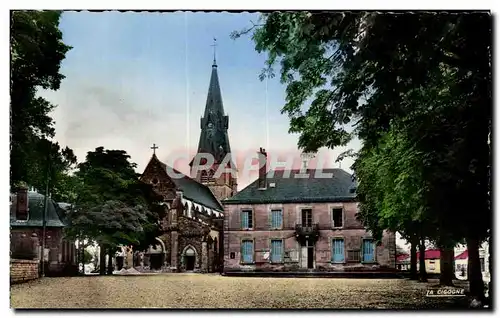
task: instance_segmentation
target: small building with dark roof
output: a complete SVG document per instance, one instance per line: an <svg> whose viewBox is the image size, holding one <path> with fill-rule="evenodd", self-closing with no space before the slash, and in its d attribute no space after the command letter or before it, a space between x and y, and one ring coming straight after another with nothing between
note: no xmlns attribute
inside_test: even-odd
<svg viewBox="0 0 500 318"><path fill-rule="evenodd" d="M305 170L267 170L264 164L259 173L259 178L231 198L223 200L224 210L224 272L253 271L343 271L395 269L395 234L387 232L383 234L382 245L376 245L371 235L356 218L357 209L356 184L352 175L341 169ZM262 148L259 154L262 160L268 160L265 152Z"/></svg>
<svg viewBox="0 0 500 318"><path fill-rule="evenodd" d="M42 256L42 252L44 208L45 196L36 192L28 191L22 188L19 192L10 195L10 211L11 243L10 245L11 257L15 258L21 245L29 240L33 251L33 259L40 260ZM76 274L78 269L76 262L76 247L73 241L65 240L63 236L63 230L66 225L65 218L65 208L61 206L50 198L47 201L47 207L45 217L46 224L45 237L44 262L47 275Z"/></svg>

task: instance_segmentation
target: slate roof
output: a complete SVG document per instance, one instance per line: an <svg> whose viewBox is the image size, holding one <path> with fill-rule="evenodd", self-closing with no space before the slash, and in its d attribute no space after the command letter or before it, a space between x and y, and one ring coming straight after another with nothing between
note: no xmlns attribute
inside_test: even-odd
<svg viewBox="0 0 500 318"><path fill-rule="evenodd" d="M28 204L29 206L28 221L22 221L16 220L17 194L11 194L12 203L10 207L10 225L13 227L43 227L43 210L45 196L36 192L28 191ZM48 201L46 220L46 227L64 227L63 217L64 213L59 206L54 200L50 199Z"/></svg>
<svg viewBox="0 0 500 318"><path fill-rule="evenodd" d="M183 196L192 201L205 206L209 208L214 209L219 211L223 211L223 208L219 201L216 199L212 192L208 187L185 175L174 168L162 163L154 154L152 159L156 159L167 173L176 186L177 190L178 190L183 192ZM174 173L183 176L180 178L174 177Z"/></svg>
<svg viewBox="0 0 500 318"><path fill-rule="evenodd" d="M274 170L274 177L271 170L267 175L267 189L263 190L258 190L258 179L239 192L234 196L223 201L223 204L247 204L270 203L303 203L326 202L343 202L356 200L356 194L351 191L354 185L352 175L341 169L325 169L317 171L312 169L307 172L308 177L300 179L297 175L301 172L298 170ZM325 173L330 173L334 176L330 178L320 178L319 172ZM273 182L276 187L269 187Z"/></svg>
<svg viewBox="0 0 500 318"><path fill-rule="evenodd" d="M219 82L217 70L217 66L214 61L212 69L204 115L201 119L200 126L201 130L198 148L198 153L209 153L213 155L217 163L222 162L226 155L231 152L227 130L228 130L229 118L224 114L224 110L220 85ZM230 165L234 168L234 164L231 160Z"/></svg>

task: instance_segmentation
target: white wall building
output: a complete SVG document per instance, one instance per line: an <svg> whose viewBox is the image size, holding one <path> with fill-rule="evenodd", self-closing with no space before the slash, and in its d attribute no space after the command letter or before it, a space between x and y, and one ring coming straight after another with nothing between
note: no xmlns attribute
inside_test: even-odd
<svg viewBox="0 0 500 318"><path fill-rule="evenodd" d="M455 262L456 278L466 281L467 277L468 255L466 245L460 245L455 248ZM489 261L489 244L486 240L481 246L479 250L479 254L483 279L484 282L490 282Z"/></svg>

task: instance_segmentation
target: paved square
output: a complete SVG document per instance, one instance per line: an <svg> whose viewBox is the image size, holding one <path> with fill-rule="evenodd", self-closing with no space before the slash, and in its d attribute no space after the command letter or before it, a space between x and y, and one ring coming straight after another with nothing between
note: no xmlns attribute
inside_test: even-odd
<svg viewBox="0 0 500 318"><path fill-rule="evenodd" d="M378 308L383 309L404 308L408 309L425 308L444 308L453 306L453 299L425 298L426 284L399 279L349 279L327 278L266 278L226 277L213 274L187 274L167 274L132 276L95 276L64 278L45 278L41 280L11 286L11 307L16 308L198 308L326 308L332 309L343 308Z"/></svg>

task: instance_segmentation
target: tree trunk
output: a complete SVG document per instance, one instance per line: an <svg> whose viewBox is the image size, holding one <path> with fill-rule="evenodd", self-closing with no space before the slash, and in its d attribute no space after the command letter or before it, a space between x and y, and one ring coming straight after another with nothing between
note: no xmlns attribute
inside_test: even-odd
<svg viewBox="0 0 500 318"><path fill-rule="evenodd" d="M100 257L99 264L100 262L99 269L99 274L101 275L105 275L106 273L106 248L104 245L100 245Z"/></svg>
<svg viewBox="0 0 500 318"><path fill-rule="evenodd" d="M114 256L113 250L114 249L110 248L108 250L108 262L107 271L107 275L112 275L113 271L113 254Z"/></svg>
<svg viewBox="0 0 500 318"><path fill-rule="evenodd" d="M419 250L419 281L422 282L427 282L427 276L425 262L425 240L423 237L420 239Z"/></svg>
<svg viewBox="0 0 500 318"><path fill-rule="evenodd" d="M417 255L418 237L414 235L411 239L410 258L410 279L412 280L416 280L418 279L417 268Z"/></svg>
<svg viewBox="0 0 500 318"><path fill-rule="evenodd" d="M454 271L454 249L449 247L440 247L440 285L447 286L453 286L453 280L456 279Z"/></svg>
<svg viewBox="0 0 500 318"><path fill-rule="evenodd" d="M470 289L470 295L473 297L478 298L478 300L484 301L484 284L483 280L480 266L479 251L479 240L471 238L467 238L466 240L468 252L468 261L467 272Z"/></svg>
<svg viewBox="0 0 500 318"><path fill-rule="evenodd" d="M491 303L493 298L492 273L492 268L493 270L492 263L492 238L491 233L490 231L490 236L488 240L488 263L489 261L488 268L489 274L488 293L488 297L490 300L490 305Z"/></svg>

